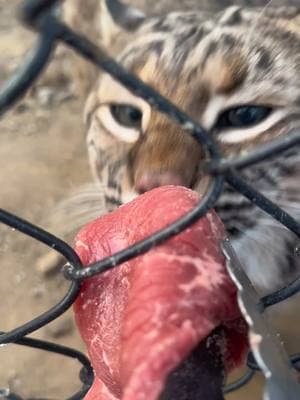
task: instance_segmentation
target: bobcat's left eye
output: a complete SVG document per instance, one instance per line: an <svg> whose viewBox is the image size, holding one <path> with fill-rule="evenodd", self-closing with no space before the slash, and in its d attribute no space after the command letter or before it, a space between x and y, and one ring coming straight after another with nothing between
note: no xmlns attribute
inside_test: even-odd
<svg viewBox="0 0 300 400"><path fill-rule="evenodd" d="M272 111L272 107L262 106L257 106L247 105L245 106L237 107L224 111L220 116L215 127L220 128L248 128L253 126L263 121L269 116Z"/></svg>
<svg viewBox="0 0 300 400"><path fill-rule="evenodd" d="M139 108L130 105L122 104L124 105L118 104L114 104L110 105L110 110L112 115L116 121L117 122L121 125L127 128L141 128L142 120L142 113Z"/></svg>

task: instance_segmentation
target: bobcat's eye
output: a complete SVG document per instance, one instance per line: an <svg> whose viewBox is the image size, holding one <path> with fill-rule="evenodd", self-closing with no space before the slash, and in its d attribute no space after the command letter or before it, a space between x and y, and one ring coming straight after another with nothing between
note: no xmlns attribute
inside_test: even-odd
<svg viewBox="0 0 300 400"><path fill-rule="evenodd" d="M97 111L97 114L102 125L110 134L124 142L131 143L135 143L147 127L150 117L151 110L147 103L141 101L137 106L124 103L116 103L110 102L106 104L101 104Z"/></svg>
<svg viewBox="0 0 300 400"><path fill-rule="evenodd" d="M142 122L142 113L139 108L130 105L122 104L114 104L110 105L110 111L115 120L121 125L127 128L134 128L138 129L141 128Z"/></svg>
<svg viewBox="0 0 300 400"><path fill-rule="evenodd" d="M260 123L264 120L271 114L272 108L265 106L257 106L248 105L239 107L229 109L223 112L220 116L217 123L217 128L248 128Z"/></svg>

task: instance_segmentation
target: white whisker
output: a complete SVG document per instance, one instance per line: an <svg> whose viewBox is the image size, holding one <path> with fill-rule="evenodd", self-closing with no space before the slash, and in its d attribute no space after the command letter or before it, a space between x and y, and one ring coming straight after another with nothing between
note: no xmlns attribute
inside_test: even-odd
<svg viewBox="0 0 300 400"><path fill-rule="evenodd" d="M271 246L270 241L266 234L257 234L257 232L253 232L250 230L248 231L241 231L242 234L256 244L256 246L263 250L265 252L269 255L270 253L277 254L277 247L275 246L273 241ZM275 226L273 227L280 228L280 226L279 226ZM267 226L269 225L265 225L263 226Z"/></svg>
<svg viewBox="0 0 300 400"><path fill-rule="evenodd" d="M49 219L48 223L53 227L54 231L58 231L63 237L67 237L78 231L83 226L87 223L107 212L105 205L104 190L102 185L98 184L88 184L79 188L73 192L65 199L57 205L48 218Z"/></svg>
<svg viewBox="0 0 300 400"><path fill-rule="evenodd" d="M244 47L246 50L250 48L251 48L251 42L252 36L257 29L258 26L260 22L260 20L264 15L267 10L270 6L272 4L273 0L271 0L267 2L267 3L262 9L260 13L258 15L256 21L250 29L245 41Z"/></svg>

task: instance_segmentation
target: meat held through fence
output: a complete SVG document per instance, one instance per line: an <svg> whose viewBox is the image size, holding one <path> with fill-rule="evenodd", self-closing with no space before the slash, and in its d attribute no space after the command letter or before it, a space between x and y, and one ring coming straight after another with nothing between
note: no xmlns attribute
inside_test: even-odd
<svg viewBox="0 0 300 400"><path fill-rule="evenodd" d="M247 329L237 305L235 287L226 273L224 257L220 249L220 242L225 236L224 227L214 212L209 212L205 217L183 232L159 246L103 274L95 276L83 282L80 295L74 306L77 325L86 344L96 377L94 383L84 400L147 400L222 399L222 385L227 372L242 362L247 346ZM137 242L178 219L192 208L199 200L198 194L186 188L168 186L158 188L144 194L113 212L97 219L85 227L77 236L75 248L84 265L98 261Z"/></svg>

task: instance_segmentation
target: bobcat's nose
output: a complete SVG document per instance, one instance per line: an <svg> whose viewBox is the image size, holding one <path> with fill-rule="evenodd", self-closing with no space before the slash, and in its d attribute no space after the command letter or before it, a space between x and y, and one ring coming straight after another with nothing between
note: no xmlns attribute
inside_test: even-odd
<svg viewBox="0 0 300 400"><path fill-rule="evenodd" d="M180 176L175 173L169 172L154 172L150 173L144 173L136 180L135 187L138 193L143 193L151 190L157 187L169 185L184 186L184 181Z"/></svg>

